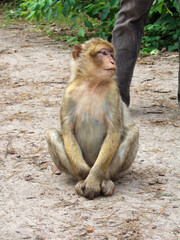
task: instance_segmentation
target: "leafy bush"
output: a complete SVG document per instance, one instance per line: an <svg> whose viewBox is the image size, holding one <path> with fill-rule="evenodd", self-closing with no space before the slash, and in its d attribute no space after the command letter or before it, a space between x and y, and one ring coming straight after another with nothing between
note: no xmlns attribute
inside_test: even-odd
<svg viewBox="0 0 180 240"><path fill-rule="evenodd" d="M63 21L66 21L66 25L69 25L71 30L70 35L66 39L68 43L76 43L80 41L83 41L91 37L101 37L105 39L111 40L111 33L115 23L120 6L120 0L103 1L93 0L95 1L89 0L50 0L15 0L19 2L18 11L21 9L21 16L25 17L28 20L35 19L40 22L42 20L48 23L55 22L61 24L63 16ZM178 7L177 0L155 0L149 14L148 24L145 28L145 35L142 41L142 52L147 53L156 53L159 49L166 48L167 50L174 51L178 49L178 37L180 34L180 25Z"/></svg>
<svg viewBox="0 0 180 240"><path fill-rule="evenodd" d="M12 19L16 18L16 19L21 15L22 7L21 9L20 5L22 2L22 0L13 0L15 1L11 0L5 0L1 3L5 5L3 5L3 9L1 9L1 11L5 10L6 13L5 16L6 19Z"/></svg>
<svg viewBox="0 0 180 240"><path fill-rule="evenodd" d="M24 2L20 5L23 9L22 14L28 20L35 18L40 22L44 17L48 23L54 20L58 20L61 14L62 15L69 20L71 26L71 30L77 28L78 24L78 20L79 16L82 16L83 24L82 28L78 30L77 35L68 39L68 43L72 40L84 41L91 36L96 36L101 37L105 39L111 35L111 31L113 27L116 20L116 13L118 12L120 0L104 1L99 1L67 0L62 1L54 0L23 0Z"/></svg>
<svg viewBox="0 0 180 240"><path fill-rule="evenodd" d="M20 5L23 10L21 15L24 17L26 17L27 20L31 20L32 18L36 18L36 20L40 22L44 17L48 23L53 19L56 19L58 15L58 14L62 14L62 9L63 7L61 1L55 0L38 0L40 1L34 0L23 0L23 3Z"/></svg>
<svg viewBox="0 0 180 240"><path fill-rule="evenodd" d="M155 0L152 7L150 11L148 23L145 28L145 35L143 38L142 42L143 48L142 52L148 53L155 52L159 49L165 48L170 51L177 51L178 49L178 39L180 35L180 26L179 9L177 1L171 0Z"/></svg>

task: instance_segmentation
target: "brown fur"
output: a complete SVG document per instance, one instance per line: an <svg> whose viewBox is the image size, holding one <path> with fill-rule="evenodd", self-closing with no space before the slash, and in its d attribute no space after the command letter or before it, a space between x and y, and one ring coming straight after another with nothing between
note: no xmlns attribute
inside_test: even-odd
<svg viewBox="0 0 180 240"><path fill-rule="evenodd" d="M105 195L112 195L114 191L115 185L110 179L117 179L120 173L129 167L133 162L137 152L139 135L137 126L128 126L127 114L127 110L121 99L114 79L114 75L116 67L113 56L114 52L113 46L105 40L95 38L75 47L73 53L74 60L72 64L71 75L71 82L66 89L63 98L60 117L61 119L61 128L60 132L55 129L50 129L46 131L46 137L51 156L57 167L61 170L76 176L79 181L75 187L77 193L90 199L92 199L101 193Z"/></svg>

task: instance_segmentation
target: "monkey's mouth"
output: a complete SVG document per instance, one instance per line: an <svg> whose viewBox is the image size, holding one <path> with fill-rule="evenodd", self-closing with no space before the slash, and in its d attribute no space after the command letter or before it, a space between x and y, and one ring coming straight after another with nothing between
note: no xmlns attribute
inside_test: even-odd
<svg viewBox="0 0 180 240"><path fill-rule="evenodd" d="M108 71L114 70L115 71L116 70L116 66L112 66L114 67L106 68L104 69Z"/></svg>
<svg viewBox="0 0 180 240"><path fill-rule="evenodd" d="M114 73L116 70L116 68L109 68L104 70L112 73Z"/></svg>

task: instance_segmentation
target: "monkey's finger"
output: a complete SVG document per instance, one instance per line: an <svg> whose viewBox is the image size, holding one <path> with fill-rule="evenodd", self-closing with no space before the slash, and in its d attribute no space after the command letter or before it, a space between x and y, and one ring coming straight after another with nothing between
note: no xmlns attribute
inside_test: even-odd
<svg viewBox="0 0 180 240"><path fill-rule="evenodd" d="M100 195L100 190L98 189L94 189L86 186L84 190L84 195L83 196L91 200Z"/></svg>
<svg viewBox="0 0 180 240"><path fill-rule="evenodd" d="M84 191L85 187L84 180L82 180L78 182L75 186L75 190L79 195L84 196Z"/></svg>

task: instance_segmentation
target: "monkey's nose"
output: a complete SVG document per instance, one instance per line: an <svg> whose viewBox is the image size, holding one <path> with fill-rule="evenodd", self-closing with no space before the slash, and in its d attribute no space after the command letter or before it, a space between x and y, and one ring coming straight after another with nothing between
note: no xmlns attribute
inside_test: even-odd
<svg viewBox="0 0 180 240"><path fill-rule="evenodd" d="M112 65L116 65L115 61L112 59L110 60L112 61L110 61Z"/></svg>

